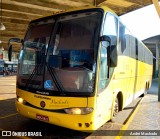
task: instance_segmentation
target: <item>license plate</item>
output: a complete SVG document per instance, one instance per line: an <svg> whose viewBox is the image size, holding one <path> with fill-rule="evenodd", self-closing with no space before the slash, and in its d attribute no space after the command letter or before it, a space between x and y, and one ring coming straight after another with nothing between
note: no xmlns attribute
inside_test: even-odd
<svg viewBox="0 0 160 139"><path fill-rule="evenodd" d="M38 114L36 114L36 119L43 121L45 121L49 122L49 117L47 116L42 115Z"/></svg>

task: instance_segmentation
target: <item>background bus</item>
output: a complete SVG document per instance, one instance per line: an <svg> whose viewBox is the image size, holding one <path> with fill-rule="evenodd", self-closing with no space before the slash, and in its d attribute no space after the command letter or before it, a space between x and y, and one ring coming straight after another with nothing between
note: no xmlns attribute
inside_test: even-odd
<svg viewBox="0 0 160 139"><path fill-rule="evenodd" d="M0 59L0 75L3 75L4 65L4 60L2 59Z"/></svg>
<svg viewBox="0 0 160 139"><path fill-rule="evenodd" d="M4 63L4 67L3 74L7 76L8 75L16 75L17 71L17 63L15 62L5 61Z"/></svg>
<svg viewBox="0 0 160 139"><path fill-rule="evenodd" d="M28 30L24 39L19 57L17 80L17 87L16 92L17 96L16 105L17 111L21 114L28 117L72 129L84 131L95 130L109 120L114 118L118 111L122 110L126 106L133 100L141 95L144 95L151 85L152 71L152 54L143 43L133 36L125 26L121 22L115 13L106 7L99 7L97 8L84 8L74 11L68 11L32 21L29 25Z"/></svg>

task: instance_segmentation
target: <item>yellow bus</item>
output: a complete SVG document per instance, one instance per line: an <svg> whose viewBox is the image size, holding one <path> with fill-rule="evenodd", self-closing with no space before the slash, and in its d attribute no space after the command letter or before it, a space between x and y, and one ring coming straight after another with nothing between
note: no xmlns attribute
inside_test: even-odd
<svg viewBox="0 0 160 139"><path fill-rule="evenodd" d="M138 97L145 94L151 85L152 71L152 54L146 46L129 32L129 31L122 23L116 14L107 7L87 7L79 9L63 12L31 21L28 27L27 33L22 41L22 47L19 56L16 92L17 97L16 102L16 106L18 113L27 117L75 130L84 131L89 131L96 130L108 121L113 119L117 113ZM15 40L12 38L9 43Z"/></svg>

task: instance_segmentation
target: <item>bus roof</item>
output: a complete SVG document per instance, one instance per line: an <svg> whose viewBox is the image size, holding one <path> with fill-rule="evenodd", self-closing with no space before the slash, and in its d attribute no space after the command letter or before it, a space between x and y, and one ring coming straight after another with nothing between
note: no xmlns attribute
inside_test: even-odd
<svg viewBox="0 0 160 139"><path fill-rule="evenodd" d="M105 6L96 6L98 7L94 6L87 6L85 7L73 8L68 10L64 10L56 12L55 12L51 15L40 17L42 18L37 18L37 19L30 21L32 22L43 19L44 18L50 17L56 15L67 13L79 11L83 10L96 9L102 9L106 14L106 12L110 12L117 16L117 15L114 11L109 8Z"/></svg>

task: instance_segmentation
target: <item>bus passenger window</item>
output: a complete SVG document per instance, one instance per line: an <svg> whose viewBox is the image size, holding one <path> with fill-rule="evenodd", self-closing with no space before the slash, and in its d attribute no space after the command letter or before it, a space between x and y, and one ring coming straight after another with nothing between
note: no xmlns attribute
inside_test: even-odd
<svg viewBox="0 0 160 139"><path fill-rule="evenodd" d="M125 27L120 21L119 23L119 42L121 50L122 55L123 54L126 48L126 44L125 33Z"/></svg>

